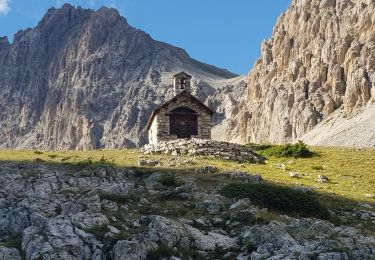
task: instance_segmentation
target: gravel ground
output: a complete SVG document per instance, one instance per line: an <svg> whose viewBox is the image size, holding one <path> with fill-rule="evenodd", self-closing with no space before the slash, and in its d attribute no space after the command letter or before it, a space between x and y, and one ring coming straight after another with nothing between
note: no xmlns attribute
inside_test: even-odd
<svg viewBox="0 0 375 260"><path fill-rule="evenodd" d="M358 147L375 147L375 104L370 104L365 107L354 116L349 118L344 118L343 111L341 110L334 113L328 117L318 125L311 131L303 136L301 139L308 144L312 145L333 146Z"/></svg>

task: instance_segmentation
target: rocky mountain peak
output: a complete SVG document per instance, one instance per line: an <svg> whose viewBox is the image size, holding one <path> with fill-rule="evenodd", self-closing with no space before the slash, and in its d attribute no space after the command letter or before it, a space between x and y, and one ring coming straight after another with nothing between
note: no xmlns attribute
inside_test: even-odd
<svg viewBox="0 0 375 260"><path fill-rule="evenodd" d="M294 0L285 14L280 16L269 41L262 43L261 56L249 73L248 90L247 98L234 111L233 120L229 125L228 136L236 135L244 142L270 142L283 143L297 140L316 126L327 119L334 113L340 113L342 117L350 117L356 114L374 99L375 93L375 43L374 39L375 29L375 8L374 1L329 0Z"/></svg>
<svg viewBox="0 0 375 260"><path fill-rule="evenodd" d="M0 37L0 46L1 48L5 48L5 47L9 46L9 41L7 36L3 37Z"/></svg>
<svg viewBox="0 0 375 260"><path fill-rule="evenodd" d="M185 71L194 76L193 85L194 94L218 112L216 122L225 118L232 106L226 106L227 100L232 104L244 93L245 85L240 78L232 80L236 75L228 71L194 60L182 49L154 40L146 33L130 26L117 10L104 7L96 11L74 7L67 4L60 8L51 8L35 28L20 31L15 35L13 43L4 48L0 47L0 86L1 90L0 99L0 147L15 148L54 149L86 149L132 147L143 145L147 141L145 127L147 121L153 109L163 102L172 97L172 79L174 74L180 71ZM3 38L0 46L7 46L7 40Z"/></svg>
<svg viewBox="0 0 375 260"><path fill-rule="evenodd" d="M69 4L65 4L60 8L50 8L38 24L37 28L41 30L46 26L54 26L57 24L62 25L67 24L74 25L74 23L78 23L87 20L95 11L88 9L83 9L80 7L76 8Z"/></svg>

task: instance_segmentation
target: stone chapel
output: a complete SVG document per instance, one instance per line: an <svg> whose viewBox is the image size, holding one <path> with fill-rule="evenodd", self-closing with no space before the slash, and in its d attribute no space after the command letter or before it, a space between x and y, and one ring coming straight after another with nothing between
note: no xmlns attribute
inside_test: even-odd
<svg viewBox="0 0 375 260"><path fill-rule="evenodd" d="M174 82L174 97L153 111L147 125L149 144L155 145L162 141L167 141L171 140L196 138L201 139L211 139L212 118L215 112L197 98L191 94L191 82L192 76L184 72L181 72L173 76Z"/></svg>

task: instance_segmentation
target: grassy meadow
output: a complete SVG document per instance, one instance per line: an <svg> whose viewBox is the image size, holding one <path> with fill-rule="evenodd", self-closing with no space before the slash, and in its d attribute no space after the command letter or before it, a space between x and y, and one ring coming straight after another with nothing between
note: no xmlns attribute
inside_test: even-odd
<svg viewBox="0 0 375 260"><path fill-rule="evenodd" d="M218 174L234 170L247 172L253 174L260 174L267 182L283 186L298 186L314 188L323 199L322 203L348 206L352 203L357 206L359 202L375 204L375 149L357 149L341 148L309 147L315 155L308 158L279 157L269 156L265 164L256 164L240 163L201 156L196 156L190 165L180 163L192 157L182 156L177 160L173 155L144 155L138 150L106 150L84 151L31 151L9 150L0 150L0 162L40 162L67 167L76 167L88 165L113 165L117 167L136 168L145 172L152 171L173 171L177 174L193 175L200 180L201 185L217 184L221 179L216 178ZM136 164L141 159L153 159L158 160L162 163L156 167L141 167ZM220 170L215 174L197 174L195 170L206 165L214 166ZM331 180L327 183L316 183L317 175L325 175ZM291 171L298 173L299 178L292 178L288 175Z"/></svg>

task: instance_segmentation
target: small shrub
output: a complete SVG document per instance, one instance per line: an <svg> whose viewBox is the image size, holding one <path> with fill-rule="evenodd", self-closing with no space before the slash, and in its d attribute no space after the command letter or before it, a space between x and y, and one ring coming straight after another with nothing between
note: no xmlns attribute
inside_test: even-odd
<svg viewBox="0 0 375 260"><path fill-rule="evenodd" d="M49 158L54 159L58 157L56 154L52 154L48 155Z"/></svg>
<svg viewBox="0 0 375 260"><path fill-rule="evenodd" d="M88 166L91 166L93 163L91 155L90 157L86 158L83 160L78 162L77 165L78 166L84 168Z"/></svg>
<svg viewBox="0 0 375 260"><path fill-rule="evenodd" d="M254 151L263 151L268 149L272 147L272 145L266 144L257 144L252 143L245 145Z"/></svg>
<svg viewBox="0 0 375 260"><path fill-rule="evenodd" d="M59 193L64 195L69 194L76 194L78 192L82 192L82 190L78 191L73 189L61 189Z"/></svg>
<svg viewBox="0 0 375 260"><path fill-rule="evenodd" d="M299 158L297 157L305 158L310 157L314 155L314 153L309 150L306 144L301 141L296 142L298 143L293 144L289 144L276 146L272 146L262 151L261 150L261 154L265 156L284 157L292 157Z"/></svg>
<svg viewBox="0 0 375 260"><path fill-rule="evenodd" d="M97 225L90 228L85 229L85 231L94 235L99 240L103 240L105 236L105 235L108 231L108 226L106 225Z"/></svg>
<svg viewBox="0 0 375 260"><path fill-rule="evenodd" d="M105 238L105 242L102 250L105 255L110 254L110 252L117 242L123 240L127 240L129 237L128 233L127 233L123 231L119 231L121 232L113 236L108 236L110 237Z"/></svg>
<svg viewBox="0 0 375 260"><path fill-rule="evenodd" d="M319 255L319 253L315 252L313 253L309 253L308 255L308 259L311 260L317 260Z"/></svg>
<svg viewBox="0 0 375 260"><path fill-rule="evenodd" d="M34 169L29 169L31 170L26 170L22 172L21 173L23 179L30 179L34 180L38 178L39 176L39 171Z"/></svg>
<svg viewBox="0 0 375 260"><path fill-rule="evenodd" d="M222 188L220 194L232 198L248 198L255 204L262 207L266 207L270 209L285 213L296 214L302 217L317 217L323 219L327 219L329 216L327 209L322 206L314 195L315 194L303 192L286 187L278 186L270 184L260 184L239 183L235 184L230 184Z"/></svg>
<svg viewBox="0 0 375 260"><path fill-rule="evenodd" d="M60 160L63 162L70 160L72 157L73 156L68 156L63 158Z"/></svg>
<svg viewBox="0 0 375 260"><path fill-rule="evenodd" d="M100 160L96 162L95 161L95 166L98 167L113 166L114 162L112 161L113 162L108 161L110 160L104 157L106 156L102 156Z"/></svg>
<svg viewBox="0 0 375 260"><path fill-rule="evenodd" d="M324 170L324 167L322 166L312 166L311 168L312 170L316 170L319 171Z"/></svg>
<svg viewBox="0 0 375 260"><path fill-rule="evenodd" d="M44 153L41 151L34 151L34 154L40 155Z"/></svg>
<svg viewBox="0 0 375 260"><path fill-rule="evenodd" d="M118 193L102 192L99 195L100 199L102 200L104 199L116 202L121 204L131 202L137 202L140 200L139 196L138 196L134 194L126 195Z"/></svg>
<svg viewBox="0 0 375 260"><path fill-rule="evenodd" d="M251 241L246 241L244 246L245 246L246 249L248 253L251 253L257 250L257 247L250 242Z"/></svg>
<svg viewBox="0 0 375 260"><path fill-rule="evenodd" d="M19 250L20 251L22 251L22 236L21 234L19 235L15 235L10 237L5 241L4 246L8 248L15 248Z"/></svg>
<svg viewBox="0 0 375 260"><path fill-rule="evenodd" d="M162 174L158 181L163 185L166 186L172 187L177 186L177 179L175 175L170 175L164 174L163 176Z"/></svg>
<svg viewBox="0 0 375 260"><path fill-rule="evenodd" d="M149 175L149 172L139 169L135 169L134 172L134 177L137 178L142 178Z"/></svg>
<svg viewBox="0 0 375 260"><path fill-rule="evenodd" d="M111 162L103 156L102 156L100 160L96 161L95 162L91 156L90 156L85 159L77 163L77 166L81 168L85 168L89 167L92 169L94 169L100 167L104 167L113 166L114 164L113 160L112 162Z"/></svg>
<svg viewBox="0 0 375 260"><path fill-rule="evenodd" d="M222 257L225 253L225 252L222 247L216 245L213 251L212 250L211 258L216 259L221 259Z"/></svg>
<svg viewBox="0 0 375 260"><path fill-rule="evenodd" d="M61 215L62 211L61 205L57 205L55 209L55 212L56 216Z"/></svg>
<svg viewBox="0 0 375 260"><path fill-rule="evenodd" d="M174 252L173 248L169 247L166 245L163 244L158 247L158 248L147 253L146 259L149 260L170 259L168 258L170 258L175 255L175 250Z"/></svg>

